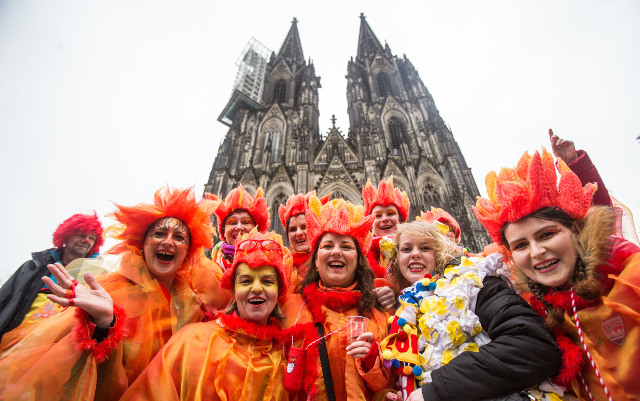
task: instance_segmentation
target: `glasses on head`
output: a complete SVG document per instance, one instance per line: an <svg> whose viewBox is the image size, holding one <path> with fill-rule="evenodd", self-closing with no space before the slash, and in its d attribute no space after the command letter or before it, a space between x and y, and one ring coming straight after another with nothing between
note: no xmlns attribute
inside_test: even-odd
<svg viewBox="0 0 640 401"><path fill-rule="evenodd" d="M247 252L252 250L259 245L263 250L268 251L277 251L282 252L281 246L276 242L272 240L253 240L249 239L241 242L238 246L238 249Z"/></svg>

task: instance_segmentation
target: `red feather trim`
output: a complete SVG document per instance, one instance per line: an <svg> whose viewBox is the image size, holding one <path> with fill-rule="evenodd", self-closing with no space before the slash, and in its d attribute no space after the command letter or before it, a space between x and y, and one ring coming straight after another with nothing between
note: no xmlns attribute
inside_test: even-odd
<svg viewBox="0 0 640 401"><path fill-rule="evenodd" d="M227 329L236 332L255 338L262 340L281 340L282 335L282 331L275 319L272 318L267 325L260 325L243 319L235 314L221 314L217 317L216 322Z"/></svg>
<svg viewBox="0 0 640 401"><path fill-rule="evenodd" d="M379 242L382 237L374 237L371 248L370 249L366 256L370 266L371 271L374 273L375 278L386 278L388 274L388 270L378 263L381 258L379 246Z"/></svg>
<svg viewBox="0 0 640 401"><path fill-rule="evenodd" d="M97 325L92 322L88 313L82 309L77 308L75 312L76 322L72 330L72 335L76 342L76 350L90 352L95 358L98 363L100 363L107 359L110 354L118 345L126 335L126 331L125 326L127 318L126 309L114 303L113 311L116 321L114 327L110 328L108 337L98 344L92 337Z"/></svg>
<svg viewBox="0 0 640 401"><path fill-rule="evenodd" d="M325 306L329 309L338 311L351 308L358 305L362 295L361 295L360 291L321 291L318 287L317 282L306 286L303 291L303 295L315 322L324 322L324 315L321 306Z"/></svg>
<svg viewBox="0 0 640 401"><path fill-rule="evenodd" d="M292 251L293 263L296 268L301 276L305 275L301 272L306 272L306 265L303 269L303 267L307 262L310 258L311 254L310 252L300 252Z"/></svg>
<svg viewBox="0 0 640 401"><path fill-rule="evenodd" d="M586 360L584 352L580 346L574 343L563 333L559 330L554 330L554 332L559 349L560 348L562 355L562 364L558 373L552 380L556 383L566 387L570 386L572 379L576 378L583 367Z"/></svg>

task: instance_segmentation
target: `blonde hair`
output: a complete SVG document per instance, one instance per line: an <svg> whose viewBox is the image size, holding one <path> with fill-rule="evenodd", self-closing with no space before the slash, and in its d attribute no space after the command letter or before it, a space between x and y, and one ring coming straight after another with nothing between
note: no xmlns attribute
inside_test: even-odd
<svg viewBox="0 0 640 401"><path fill-rule="evenodd" d="M395 291L398 293L403 289L412 285L401 273L398 263L398 254L400 238L404 235L419 239L424 240L429 248L434 250L435 255L433 275L443 273L446 266L454 259L463 255L462 250L455 244L443 235L435 224L424 221L417 220L409 223L402 223L397 226L397 232L394 239L394 252L389 262L391 267L391 273L390 278Z"/></svg>

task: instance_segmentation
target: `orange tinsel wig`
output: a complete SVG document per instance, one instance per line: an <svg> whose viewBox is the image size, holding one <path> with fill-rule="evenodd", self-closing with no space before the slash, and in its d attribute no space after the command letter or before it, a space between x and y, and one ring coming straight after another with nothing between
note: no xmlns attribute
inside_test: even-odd
<svg viewBox="0 0 640 401"><path fill-rule="evenodd" d="M116 211L108 215L116 219L118 223L112 226L107 230L112 237L122 241L110 249L107 253L116 254L131 251L140 254L144 244L145 236L150 226L158 220L167 217L177 218L186 224L189 229L190 240L189 249L183 267L191 267L198 261L202 254L201 249L213 247L212 233L213 229L210 216L217 203L206 199L196 200L193 188L179 189L166 187L155 191L153 204L140 203L134 206L124 206L116 204Z"/></svg>
<svg viewBox="0 0 640 401"><path fill-rule="evenodd" d="M374 219L373 215L365 216L363 206L359 205L354 205L350 202L342 199L334 199L323 205L318 197L311 196L309 202L309 209L311 213L307 212L305 216L306 218L307 232L311 249L315 249L317 242L323 234L329 232L341 235L347 235L353 237L358 244L363 255L367 254L371 245L373 237L370 232Z"/></svg>
<svg viewBox="0 0 640 401"><path fill-rule="evenodd" d="M77 233L92 233L96 234L96 239L92 248L88 251L87 255L98 253L100 248L104 244L103 231L101 223L97 216L95 210L93 214L75 214L62 222L57 228L53 234L53 243L56 248L62 248L66 243L70 236Z"/></svg>
<svg viewBox="0 0 640 401"><path fill-rule="evenodd" d="M306 194L295 194L290 196L287 200L285 205L280 205L278 211L281 223L283 228L287 229L288 222L289 218L305 213L308 208L310 196L316 196L316 191L312 191ZM323 197L319 198L322 204L326 204L329 200L330 194Z"/></svg>
<svg viewBox="0 0 640 401"><path fill-rule="evenodd" d="M403 222L407 221L409 215L410 203L406 192L400 190L393 185L393 177L390 177L388 181L382 180L379 183L377 192L372 184L370 178L362 190L362 194L364 205L366 215L370 215L374 207L378 205L385 206L390 205L394 205L398 210Z"/></svg>
<svg viewBox="0 0 640 401"><path fill-rule="evenodd" d="M281 299L286 295L289 283L287 279L288 275L292 268L292 259L290 254L287 249L283 246L282 238L279 234L269 231L265 233L260 233L255 226L249 233L242 235L236 245L236 250L231 268L225 270L220 283L222 288L229 289L233 289L235 273L237 266L242 263L246 263L250 268L254 269L263 266L271 266L275 268L278 274L279 286L279 298Z"/></svg>
<svg viewBox="0 0 640 401"><path fill-rule="evenodd" d="M266 232L271 222L266 200L262 188L258 188L254 198L244 189L241 183L237 188L235 188L229 192L224 201L219 203L214 211L217 218L217 226L219 235L222 240L226 241L224 234L224 222L227 216L237 210L245 210L251 215L260 232ZM208 198L217 199L216 195L205 194Z"/></svg>
<svg viewBox="0 0 640 401"><path fill-rule="evenodd" d="M582 219L588 211L593 196L597 188L596 184L588 183L583 187L577 175L571 171L564 161L558 158L557 162L560 178L557 184L556 168L553 156L543 148L541 156L537 151L531 157L526 151L519 161L515 169L509 168L503 168L498 175L493 171L486 176L485 182L489 199L478 197L476 205L473 209L476 216L486 229L494 242L502 244L500 232L504 224L516 221L531 214L544 207L557 207L572 217L578 219Z"/></svg>
<svg viewBox="0 0 640 401"><path fill-rule="evenodd" d="M451 227L454 233L456 242L460 242L461 235L461 231L460 227L458 223L452 215L440 208L435 208L432 206L430 211L424 212L421 211L420 216L416 216L416 220L422 220L431 223L434 221L437 221Z"/></svg>

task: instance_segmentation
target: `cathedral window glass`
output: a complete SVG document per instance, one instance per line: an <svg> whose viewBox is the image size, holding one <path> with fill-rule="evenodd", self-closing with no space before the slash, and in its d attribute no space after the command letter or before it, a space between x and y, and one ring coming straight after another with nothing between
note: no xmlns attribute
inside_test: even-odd
<svg viewBox="0 0 640 401"><path fill-rule="evenodd" d="M381 97L385 97L389 94L390 90L389 92L390 87L388 78L386 73L382 72L383 73L378 74L377 78L379 90L379 96Z"/></svg>
<svg viewBox="0 0 640 401"><path fill-rule="evenodd" d="M276 82L274 90L273 103L285 103L286 97L286 86L287 86L286 82L282 79L281 79Z"/></svg>
<svg viewBox="0 0 640 401"><path fill-rule="evenodd" d="M388 126L391 143L392 150L394 155L401 155L401 145L404 140L405 136L405 128L403 123L396 117L391 117Z"/></svg>
<svg viewBox="0 0 640 401"><path fill-rule="evenodd" d="M275 232L279 234L284 238L288 238L285 232L285 229L278 218L274 218L276 219L271 219L271 225L270 229ZM287 197L283 192L279 192L274 199L272 204L270 210L275 210L275 211L279 210L279 206L282 204L286 204Z"/></svg>
<svg viewBox="0 0 640 401"><path fill-rule="evenodd" d="M445 207L442 202L438 189L431 183L427 184L423 194L424 194L424 200L426 205L426 209L429 210L431 206L441 208Z"/></svg>

